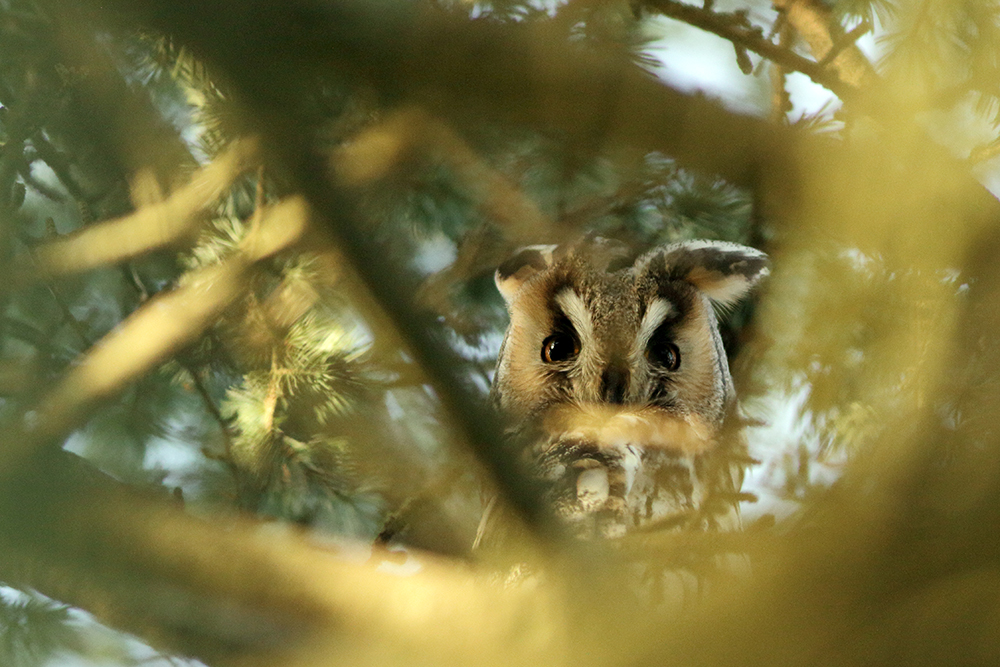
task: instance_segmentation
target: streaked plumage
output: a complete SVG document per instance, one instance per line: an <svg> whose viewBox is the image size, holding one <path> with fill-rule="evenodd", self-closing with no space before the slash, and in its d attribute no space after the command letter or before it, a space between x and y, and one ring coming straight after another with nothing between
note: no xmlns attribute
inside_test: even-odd
<svg viewBox="0 0 1000 667"><path fill-rule="evenodd" d="M735 396L715 312L739 302L767 272L767 257L757 250L727 242L695 241L658 247L629 263L620 247L600 239L589 239L570 247L536 246L523 249L497 269L496 282L507 303L511 321L499 356L492 399L510 421L512 437L530 440L525 453L538 476L544 480L557 514L579 535L614 538L640 527L734 528L738 523L735 495L742 480L742 444L720 438L724 425L735 413Z"/></svg>

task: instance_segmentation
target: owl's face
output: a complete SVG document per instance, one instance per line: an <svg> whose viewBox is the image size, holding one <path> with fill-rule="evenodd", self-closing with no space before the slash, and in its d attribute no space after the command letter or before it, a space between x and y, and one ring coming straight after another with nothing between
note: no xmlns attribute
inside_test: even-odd
<svg viewBox="0 0 1000 667"><path fill-rule="evenodd" d="M712 303L727 306L741 299L766 271L766 255L753 249L728 243L698 241L662 246L638 258L630 267L608 268L616 259L605 243L588 241L567 250L540 245L522 250L497 270L496 282L506 300L511 319L498 364L493 394L501 409L516 420L533 419L545 422L547 430L590 428L611 429L604 437L614 438L615 422L634 431L634 421L673 425L650 438L682 439L686 436L670 431L686 424L701 440L719 427L733 399L732 385Z"/></svg>

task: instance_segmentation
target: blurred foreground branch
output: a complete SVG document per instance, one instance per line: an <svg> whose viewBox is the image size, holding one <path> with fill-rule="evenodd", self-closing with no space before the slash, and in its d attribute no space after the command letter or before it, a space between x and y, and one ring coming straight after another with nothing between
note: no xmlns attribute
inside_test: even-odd
<svg viewBox="0 0 1000 667"><path fill-rule="evenodd" d="M35 267L21 267L15 279L21 281L79 272L122 262L193 236L201 219L242 173L253 167L257 151L254 140L246 139L237 141L213 161L194 175L189 183L172 194L165 201L144 205L128 216L91 225L77 233L39 247L34 254Z"/></svg>
<svg viewBox="0 0 1000 667"><path fill-rule="evenodd" d="M801 72L843 99L849 99L860 82L843 76L840 71L827 69L825 64L804 58L785 46L775 44L764 37L762 28L751 26L745 12L726 13L671 0L645 0L642 4L671 18L682 21L730 41L739 49L746 49L765 57L791 71Z"/></svg>
<svg viewBox="0 0 1000 667"><path fill-rule="evenodd" d="M531 591L501 591L467 571L422 554L420 575L404 577L377 571L374 566L351 565L309 543L304 536L240 521L224 526L193 518L174 505L140 497L103 479L86 479L68 455L35 457L19 482L5 485L0 500L4 549L0 550L0 570L5 581L26 586L92 611L101 619L179 653L224 665L315 665L354 658L353 664L375 664L379 660L406 661L410 664L489 664L504 659L510 664L560 664L555 658L564 652L559 631L564 624L550 598ZM14 510L30 505L29 513Z"/></svg>
<svg viewBox="0 0 1000 667"><path fill-rule="evenodd" d="M127 385L197 338L242 291L247 273L256 262L288 248L301 236L306 226L307 210L301 200L292 199L272 206L244 240L238 253L220 264L206 268L188 277L184 284L169 293L159 295L148 301L116 330L95 347L45 396L37 407L34 422L26 426L30 437L18 439L17 446L8 447L3 454L8 465L13 465L33 447L64 436L73 428L80 425L93 405L119 392Z"/></svg>
<svg viewBox="0 0 1000 667"><path fill-rule="evenodd" d="M263 154L285 166L296 195L273 208L274 236L185 286L142 309L59 386L23 431L8 432L0 515L9 549L0 550L0 565L18 580L183 651L233 664L324 664L338 658L363 664L893 664L992 663L1000 658L996 617L1000 596L1000 549L995 532L1000 504L1000 463L995 414L1000 386L989 373L1000 367L997 204L967 173L923 143L841 149L731 113L705 99L680 94L611 59L583 56L571 46L545 41L545 33L413 14L401 4L209 2L100 3L191 44L226 75L263 139ZM571 140L617 143L668 152L684 164L752 187L780 228L801 233L777 252L776 279L780 280L783 254L835 235L853 250L881 253L889 271L915 268L933 277L955 270L968 285L969 299L934 310L940 329L927 334L907 320L882 330L868 364L889 370L896 388L916 375L923 398L888 416L881 439L796 523L750 550L756 566L746 589L721 586L681 619L639 607L619 583L620 559L600 553L578 558L592 569L566 568L568 581L590 589L587 595L563 597L558 582L501 593L456 563L427 560L423 573L405 580L334 562L289 539L238 525L216 526L116 491L75 492L76 482L44 473L57 465L31 451L78 423L87 401L109 394L196 335L234 294L247 264L297 239L306 200L427 374L461 432L524 514L542 523L542 504L501 447L498 426L478 402L430 318L413 306L414 281L385 257L349 194L333 184L328 146L314 144L316 128L289 106L296 82L325 67L352 73L387 97L404 97L458 123L472 115L562 132ZM942 279L902 291L906 301L939 301L947 283ZM182 306L187 322L154 330L155 306ZM771 300L761 310L769 322L789 321L795 304ZM961 405L962 429L939 418L938 408ZM823 313L833 327L838 310Z"/></svg>
<svg viewBox="0 0 1000 667"><path fill-rule="evenodd" d="M860 89L871 86L878 80L878 76L871 64L855 43L860 34L853 31L848 35L834 33L833 26L839 27L834 20L830 8L815 0L778 0L773 6L783 12L787 20L808 43L813 54L823 67L830 65L839 78L848 84Z"/></svg>

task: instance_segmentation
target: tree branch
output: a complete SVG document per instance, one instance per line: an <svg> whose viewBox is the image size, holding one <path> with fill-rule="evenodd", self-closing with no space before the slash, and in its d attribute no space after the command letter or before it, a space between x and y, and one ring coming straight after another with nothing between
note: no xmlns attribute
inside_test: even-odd
<svg viewBox="0 0 1000 667"><path fill-rule="evenodd" d="M785 13L788 21L809 45L813 54L824 68L828 62L840 79L858 89L869 87L878 77L869 61L855 44L856 40L868 30L863 23L846 35L836 37L831 27L834 23L830 9L817 0L775 0L774 6Z"/></svg>
<svg viewBox="0 0 1000 667"><path fill-rule="evenodd" d="M801 72L843 99L848 99L853 94L856 83L843 80L820 63L808 59L783 46L774 44L764 37L762 29L750 24L745 13L737 12L729 13L717 12L672 0L643 0L643 5L655 10L666 16L679 20L728 40L738 47L744 48L775 62L787 70Z"/></svg>
<svg viewBox="0 0 1000 667"><path fill-rule="evenodd" d="M848 32L844 34L836 40L828 52L822 58L818 64L823 67L828 67L845 49L857 44L856 41L866 34L871 30L871 26L867 21L863 21Z"/></svg>
<svg viewBox="0 0 1000 667"><path fill-rule="evenodd" d="M254 234L250 234L241 242L240 251L222 263L202 269L188 276L188 280L171 292L159 294L148 301L84 356L36 406L38 420L2 453L5 463L13 465L43 443L60 438L82 422L93 405L121 390L125 385L162 362L196 338L243 289L246 274L256 262L286 249L299 239L304 230L307 213L304 203L300 198L291 198L272 207Z"/></svg>
<svg viewBox="0 0 1000 667"><path fill-rule="evenodd" d="M509 664L559 664L565 618L556 612L549 595L527 590L504 592L451 562L421 553L419 575L401 577L343 561L310 545L303 535L276 532L240 519L223 527L187 515L174 503L141 497L94 471L85 476L71 455L54 450L32 460L16 481L6 480L0 492L0 574L5 582L30 587L52 597L88 609L105 622L140 635L160 647L222 665L315 665L322 647L322 665L364 658L363 664L393 656L410 664L482 664L503 658Z"/></svg>
<svg viewBox="0 0 1000 667"><path fill-rule="evenodd" d="M37 246L31 258L37 266L31 267L23 263L15 266L15 282L78 272L123 261L179 241L192 233L206 211L257 158L255 141L245 139L235 142L211 163L194 174L190 182L162 202L147 205L126 216L90 225L74 234Z"/></svg>

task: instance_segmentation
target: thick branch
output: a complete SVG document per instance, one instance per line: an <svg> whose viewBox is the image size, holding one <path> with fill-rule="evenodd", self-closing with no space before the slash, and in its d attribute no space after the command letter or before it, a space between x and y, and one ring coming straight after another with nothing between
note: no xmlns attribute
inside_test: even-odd
<svg viewBox="0 0 1000 667"><path fill-rule="evenodd" d="M717 174L735 184L758 185L763 174L785 184L793 174L792 157L798 141L791 133L754 118L734 115L707 99L676 92L629 63L577 47L543 23L514 28L469 20L439 12L419 13L420 3L375 3L359 0L325 3L302 0L289 4L255 0L234 4L221 0L135 3L115 0L98 4L173 35L193 48L259 105L261 124L286 117L300 78L288 76L289 69L312 73L333 71L373 86L388 98L409 98L438 116L458 122L505 121L565 133L567 142L613 144L621 143L670 154L686 167Z"/></svg>
<svg viewBox="0 0 1000 667"><path fill-rule="evenodd" d="M50 596L88 609L104 621L138 634L164 648L220 665L313 665L316 643L324 648L323 664L338 664L357 650L418 664L479 664L504 658L508 664L550 664L564 649L560 642L562 618L552 615L548 597L532 591L504 592L478 579L471 571L422 554L420 575L401 577L350 563L310 545L303 536L272 531L241 520L224 527L190 517L174 504L136 496L110 480L74 464L72 456L57 452L34 460L17 481L6 480L0 495L0 576L5 582L34 588Z"/></svg>

